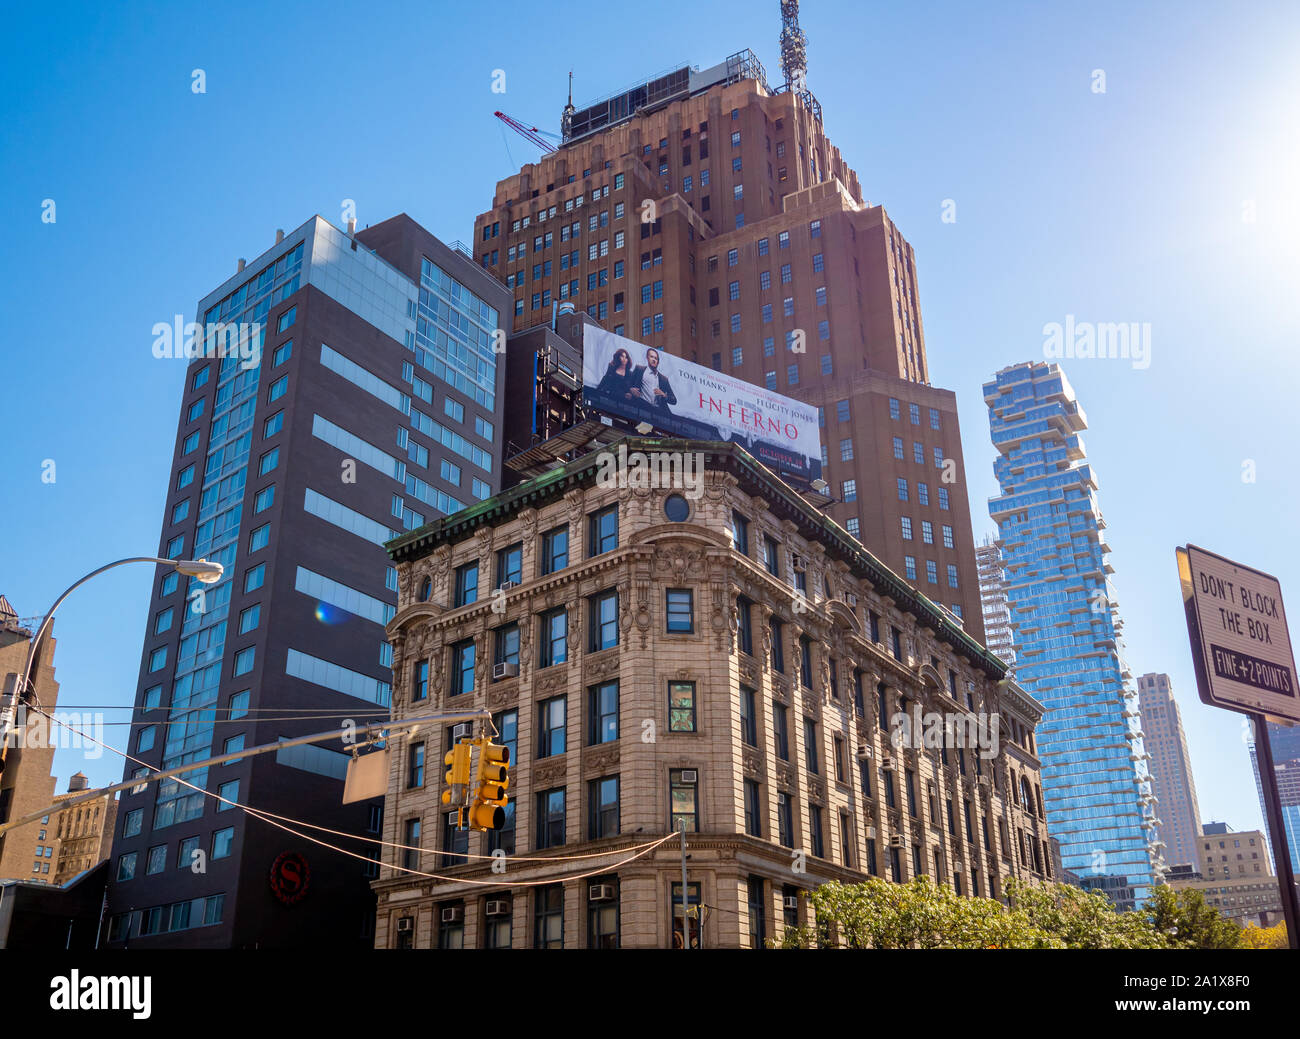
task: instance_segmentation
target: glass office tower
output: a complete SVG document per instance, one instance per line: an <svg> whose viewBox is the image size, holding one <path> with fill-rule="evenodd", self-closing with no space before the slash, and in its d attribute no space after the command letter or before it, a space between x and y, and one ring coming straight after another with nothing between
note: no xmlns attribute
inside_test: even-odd
<svg viewBox="0 0 1300 1039"><path fill-rule="evenodd" d="M206 333L251 327L258 350L193 357L187 366L160 540L160 555L209 558L226 568L220 583L205 587L169 572L155 582L146 628L126 779L304 735L389 717L392 650L384 628L396 609L397 577L382 543L499 491L503 372L492 343L510 293L470 259L403 215L351 234L313 216L200 300L196 316ZM383 802L341 803L348 748L335 740L228 762L124 793L114 840L105 941L112 947L366 948L371 944L379 845L330 835L323 846L309 825L378 838ZM244 813L244 805L294 820L268 821Z"/></svg>
<svg viewBox="0 0 1300 1039"><path fill-rule="evenodd" d="M1121 624L1112 592L1095 475L1086 461L1080 431L1086 427L1085 415L1059 365L1028 362L1003 369L984 388L993 442L1001 454L994 464L1002 494L990 500L990 516L998 523L1019 683L1048 709L1037 731L1049 832L1060 841L1063 864L1087 885L1105 891L1121 909L1144 902L1161 867L1155 810L1132 678L1122 656Z"/></svg>

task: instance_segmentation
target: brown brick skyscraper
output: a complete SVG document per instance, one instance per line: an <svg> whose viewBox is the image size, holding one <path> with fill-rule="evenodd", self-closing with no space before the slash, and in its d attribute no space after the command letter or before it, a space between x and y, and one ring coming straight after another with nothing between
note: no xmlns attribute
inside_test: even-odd
<svg viewBox="0 0 1300 1039"><path fill-rule="evenodd" d="M570 302L616 332L822 407L824 475L836 500L828 514L931 599L959 613L971 635L983 640L978 582L954 393L930 387L912 249L880 206L864 201L858 178L823 131L820 106L809 93L769 87L758 60L747 50L704 72L680 70L578 111L564 110L565 144L497 185L492 208L475 220L477 259L513 289L516 331L549 319L553 303Z"/></svg>

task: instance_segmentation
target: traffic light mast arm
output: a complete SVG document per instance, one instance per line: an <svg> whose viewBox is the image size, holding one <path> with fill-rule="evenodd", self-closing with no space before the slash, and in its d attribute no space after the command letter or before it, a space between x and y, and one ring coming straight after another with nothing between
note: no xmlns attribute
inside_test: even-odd
<svg viewBox="0 0 1300 1039"><path fill-rule="evenodd" d="M425 716L347 727L300 737L285 739L156 772L106 787L98 788L79 797L52 803L46 807L0 825L0 834L39 819L101 798L106 794L141 786L201 769L293 746L323 742L335 738L354 737L361 734L409 729L425 724L480 720L491 726L491 711L479 710Z"/></svg>

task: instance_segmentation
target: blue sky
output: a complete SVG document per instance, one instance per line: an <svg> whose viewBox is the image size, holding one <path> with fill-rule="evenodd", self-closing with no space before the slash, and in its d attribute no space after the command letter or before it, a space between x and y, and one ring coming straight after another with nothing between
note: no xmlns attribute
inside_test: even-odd
<svg viewBox="0 0 1300 1039"><path fill-rule="evenodd" d="M1239 717L1198 704L1176 576L1173 547L1189 540L1278 575L1300 609L1300 568L1287 542L1300 501L1294 477L1300 241L1300 9L1293 3L864 4L807 0L800 20L808 36L809 85L823 103L828 133L859 173L867 199L883 203L914 246L932 382L957 391L977 536L993 529L984 502L996 492L981 384L1003 365L1041 356L1048 321L1150 322L1152 362L1142 371L1119 359L1064 362L1091 424L1084 441L1098 476L1133 673L1168 671L1184 710L1203 816L1247 829L1261 822ZM8 56L0 72L5 131L0 146L8 243L0 260L5 320L0 587L23 615L38 614L76 577L112 558L156 552L184 365L151 356L153 323L193 314L197 300L275 239L317 211L338 224L344 199L355 199L360 226L406 211L445 240L470 239L474 216L490 206L494 182L536 154L523 139L502 133L494 108L556 132L571 66L578 105L683 62L706 66L750 46L778 79L778 2L665 2L631 15L586 4L373 4L306 4L146 5L54 4L10 14ZM152 573L145 566L118 569L80 590L58 614L60 706L132 702ZM79 767L97 783L121 778L119 758L85 762L66 750L55 761L61 784ZM193 69L205 71L206 94L191 92ZM494 69L505 70L505 95L491 92ZM43 200L54 199L56 222L41 222ZM944 199L956 203L956 223L941 221ZM1105 94L1093 92L1094 69L1105 70ZM55 482L42 483L44 460L55 460Z"/></svg>

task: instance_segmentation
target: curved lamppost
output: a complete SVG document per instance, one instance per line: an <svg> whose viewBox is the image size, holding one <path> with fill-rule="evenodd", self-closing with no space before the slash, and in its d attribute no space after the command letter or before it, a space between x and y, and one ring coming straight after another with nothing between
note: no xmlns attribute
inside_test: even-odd
<svg viewBox="0 0 1300 1039"><path fill-rule="evenodd" d="M60 595L44 617L30 644L25 666L12 695L0 713L0 770L2 772L10 741L8 737L17 706L28 693L32 674L38 665L41 645L51 625L56 611L66 598L78 587L107 570L129 563L143 562L174 567L181 574L192 577L205 584L211 584L220 580L224 572L222 565L202 559L196 560L181 560L152 557L127 557L102 566L83 576Z"/></svg>

